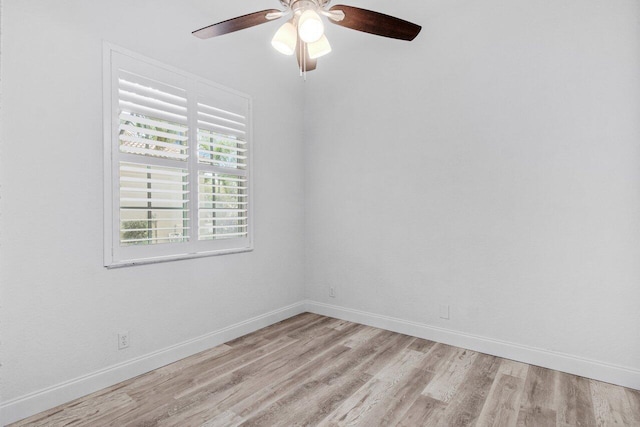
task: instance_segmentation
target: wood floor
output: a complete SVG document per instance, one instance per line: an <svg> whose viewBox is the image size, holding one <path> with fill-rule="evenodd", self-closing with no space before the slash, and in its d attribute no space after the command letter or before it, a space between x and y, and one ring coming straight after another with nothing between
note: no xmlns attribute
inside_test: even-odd
<svg viewBox="0 0 640 427"><path fill-rule="evenodd" d="M12 426L291 426L300 425L341 426L345 425L380 426L640 426L640 392L543 368L528 365L467 350L309 313L305 313L233 341L19 422Z"/></svg>

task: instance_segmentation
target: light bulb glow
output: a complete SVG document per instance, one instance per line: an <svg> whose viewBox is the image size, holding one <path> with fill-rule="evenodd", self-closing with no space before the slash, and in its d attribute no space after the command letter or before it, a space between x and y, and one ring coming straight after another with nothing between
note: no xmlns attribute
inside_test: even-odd
<svg viewBox="0 0 640 427"><path fill-rule="evenodd" d="M327 54L331 52L332 49L326 36L322 35L318 41L311 43L307 45L310 59L316 59Z"/></svg>
<svg viewBox="0 0 640 427"><path fill-rule="evenodd" d="M287 22L281 26L274 36L271 42L272 46L277 50L282 53L286 55L292 55L295 51L296 41L297 37L296 30L294 26L291 22Z"/></svg>
<svg viewBox="0 0 640 427"><path fill-rule="evenodd" d="M307 43L312 43L317 41L324 35L324 25L319 15L313 10L309 9L302 13L299 19L298 30L299 35L302 40Z"/></svg>

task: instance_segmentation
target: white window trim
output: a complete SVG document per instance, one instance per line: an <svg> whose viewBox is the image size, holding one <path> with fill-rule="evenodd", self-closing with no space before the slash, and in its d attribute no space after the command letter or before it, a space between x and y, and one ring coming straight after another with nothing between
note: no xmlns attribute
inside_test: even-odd
<svg viewBox="0 0 640 427"><path fill-rule="evenodd" d="M187 72L104 41L103 48L103 116L104 162L104 267L111 268L197 258L227 254L248 252L253 250L253 232L254 226L253 203L253 134L252 101L250 96ZM114 158L114 150L119 150L113 134L117 130L114 121L113 93L112 57L114 52L147 64L188 78L191 90L199 83L247 99L249 111L247 125L247 144L249 151L249 160L246 169L246 176L248 184L248 218L247 237L241 240L248 243L238 247L219 248L220 242L215 240L198 241L196 223L193 219L197 214L197 177L199 169L215 170L215 166L209 167L197 163L197 132L190 132L189 137L190 156L184 167L192 175L189 180L192 225L191 244L175 243L176 252L169 255L147 255L140 257L125 259L120 259L114 255L114 250L119 244L119 163ZM160 166L165 166L163 159L145 157L143 162ZM194 129L197 112L195 108L191 108L189 117L190 129ZM192 97L189 107L194 107L196 97ZM158 245L150 245L145 248L151 248Z"/></svg>

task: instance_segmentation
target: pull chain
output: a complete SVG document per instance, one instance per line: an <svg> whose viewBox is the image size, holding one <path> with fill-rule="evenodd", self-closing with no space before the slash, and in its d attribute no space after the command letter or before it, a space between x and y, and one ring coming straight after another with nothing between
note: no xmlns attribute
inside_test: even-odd
<svg viewBox="0 0 640 427"><path fill-rule="evenodd" d="M304 59L304 57L299 63L299 73L300 77L303 77ZM302 57L303 47L302 43L303 42L299 41L298 46L298 56L299 54L301 58Z"/></svg>
<svg viewBox="0 0 640 427"><path fill-rule="evenodd" d="M299 48L299 55L303 58L300 62L299 72L301 77L306 81L307 67L307 60L306 62L307 54L307 44L301 41L300 40L298 50Z"/></svg>

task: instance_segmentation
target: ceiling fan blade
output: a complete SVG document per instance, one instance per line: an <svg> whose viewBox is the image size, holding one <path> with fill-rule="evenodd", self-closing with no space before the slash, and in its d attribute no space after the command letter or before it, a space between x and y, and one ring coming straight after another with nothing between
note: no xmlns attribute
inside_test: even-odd
<svg viewBox="0 0 640 427"><path fill-rule="evenodd" d="M296 55L298 64L301 71L314 71L317 67L317 59L313 59L309 57L308 46L298 37L296 47Z"/></svg>
<svg viewBox="0 0 640 427"><path fill-rule="evenodd" d="M351 6L341 5L335 5L328 10L333 11L343 11L345 15L344 19L339 21L333 20L329 20L334 24L360 31L380 36L410 41L414 39L421 30L421 26L395 17L372 11Z"/></svg>
<svg viewBox="0 0 640 427"><path fill-rule="evenodd" d="M222 35L244 29L248 28L268 22L273 19L275 15L280 13L281 11L274 9L270 9L249 14L234 18L211 25L192 32L192 34L199 38L204 39ZM269 17L266 16L270 13Z"/></svg>

